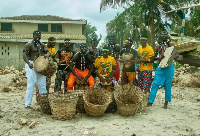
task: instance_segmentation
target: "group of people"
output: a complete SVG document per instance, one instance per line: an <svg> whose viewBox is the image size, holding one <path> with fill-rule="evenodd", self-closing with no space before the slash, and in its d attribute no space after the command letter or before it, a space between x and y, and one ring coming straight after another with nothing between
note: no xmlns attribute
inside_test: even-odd
<svg viewBox="0 0 200 136"><path fill-rule="evenodd" d="M102 50L97 47L99 42L96 38L92 39L91 44L91 49L88 49L87 43L80 43L80 51L76 53L70 47L70 39L64 39L64 47L55 52L55 48L56 40L54 37L50 37L47 44L40 43L41 35L41 31L33 31L33 40L25 45L23 51L23 56L25 63L26 61L25 67L27 79L27 87L25 101L25 108L30 108L31 103L35 85L37 85L40 94L49 92L51 81L51 76L45 76L35 71L33 66L35 59L42 55L45 57L51 57L57 64L57 69L55 81L54 92L61 91L62 80L64 83L64 92L68 91L73 90L75 84L78 83L86 84L90 87L99 87L99 82L101 83L100 86L104 84L111 84L112 86L120 84L122 85L129 84L138 86L143 91L146 93L150 93L149 97L148 106L152 106L159 86L165 86L165 99L164 108L167 108L167 104L171 101L171 84L173 76L173 64L168 68L160 69L162 68L157 68L155 77L152 86L152 78L153 64L154 60L161 60L164 58L163 54L167 47L174 46L173 43L168 42L168 33L165 31L161 33L162 42L156 47L155 52L150 45L147 44L147 36L141 35L140 40L141 45L136 52L136 50L132 48L133 43L134 42L130 39L125 40L124 44L123 49L120 49L120 45L115 43L115 38L113 34L108 35L108 44L104 45ZM120 63L124 64L122 70L120 70ZM139 64L139 69L137 73L137 71L136 64ZM121 74L121 81L120 78L120 72ZM136 80L136 74L138 75Z"/></svg>

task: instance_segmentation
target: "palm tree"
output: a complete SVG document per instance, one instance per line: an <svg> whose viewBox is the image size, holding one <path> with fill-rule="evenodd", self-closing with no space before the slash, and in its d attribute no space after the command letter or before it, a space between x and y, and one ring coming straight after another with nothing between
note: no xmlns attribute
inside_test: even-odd
<svg viewBox="0 0 200 136"><path fill-rule="evenodd" d="M155 32L157 31L161 31L161 30L164 25L162 18L164 14L164 12L171 10L173 6L173 8L178 8L179 4L180 6L180 2L178 2L178 0L139 0L132 0L133 3L133 5L137 5L138 8L141 13L140 16L140 18L144 18L144 22L143 23L150 29L151 35L151 44L154 49L155 47ZM116 8L117 6L121 6L125 4L128 4L131 0L101 0L100 9L100 11L104 10L108 7ZM182 3L190 3L190 1L185 0L181 0ZM167 16L171 17L175 14L173 13L169 14ZM197 1L199 0L195 0L192 2Z"/></svg>

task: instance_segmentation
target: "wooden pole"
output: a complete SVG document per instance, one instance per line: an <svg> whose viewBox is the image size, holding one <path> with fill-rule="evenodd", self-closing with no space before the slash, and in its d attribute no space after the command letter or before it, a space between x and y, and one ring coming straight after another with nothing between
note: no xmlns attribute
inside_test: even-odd
<svg viewBox="0 0 200 136"><path fill-rule="evenodd" d="M167 14L175 11L182 10L183 14L182 22L181 33L181 40L183 41L184 32L185 26L185 10L189 8L195 7L199 7L200 5L200 4L196 4L198 5L195 5L187 7L183 7L169 11L165 12L165 14Z"/></svg>

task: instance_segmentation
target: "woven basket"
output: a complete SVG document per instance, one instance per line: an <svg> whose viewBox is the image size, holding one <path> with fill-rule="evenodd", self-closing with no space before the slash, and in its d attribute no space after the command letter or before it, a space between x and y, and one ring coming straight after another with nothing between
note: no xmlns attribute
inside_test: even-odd
<svg viewBox="0 0 200 136"><path fill-rule="evenodd" d="M89 89L84 92L83 95L84 104L85 110L88 115L96 117L98 116L102 116L105 111L110 103L111 103L112 99L112 97L111 93L101 88L92 88L94 89Z"/></svg>
<svg viewBox="0 0 200 136"><path fill-rule="evenodd" d="M59 120L73 119L72 118L74 117L76 110L76 106L78 99L78 95L73 93L68 93L64 94L59 92L54 92L56 93L49 94L49 95L48 99L49 98L52 114L52 118Z"/></svg>
<svg viewBox="0 0 200 136"><path fill-rule="evenodd" d="M83 94L84 90L72 90L74 91L69 91L69 93L73 93L78 95L78 99L76 107L76 113L85 113L84 105Z"/></svg>
<svg viewBox="0 0 200 136"><path fill-rule="evenodd" d="M108 106L105 112L108 113L115 113L117 111L117 107L116 102L114 98L114 92L115 91L111 92L112 96L112 101Z"/></svg>
<svg viewBox="0 0 200 136"><path fill-rule="evenodd" d="M86 90L88 88L88 84L84 84L83 82L76 80L75 84L74 85L74 90Z"/></svg>
<svg viewBox="0 0 200 136"><path fill-rule="evenodd" d="M132 85L124 85L122 86L121 86L117 88L116 89L115 94L114 92L114 96L117 106L118 113L124 116L130 116L135 114L138 110L141 105L143 96L142 94L144 93L136 86Z"/></svg>
<svg viewBox="0 0 200 136"><path fill-rule="evenodd" d="M37 98L38 96L38 101L40 106L43 113L47 114L51 114L51 109L50 104L48 98L48 94L46 93L42 93L44 94L38 94Z"/></svg>

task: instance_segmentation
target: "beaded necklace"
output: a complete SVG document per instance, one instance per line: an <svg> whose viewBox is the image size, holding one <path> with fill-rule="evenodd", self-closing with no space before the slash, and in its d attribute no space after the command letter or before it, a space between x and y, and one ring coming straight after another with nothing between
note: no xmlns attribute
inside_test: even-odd
<svg viewBox="0 0 200 136"><path fill-rule="evenodd" d="M42 56L41 55L42 46L40 42L33 41L33 44L36 49L37 47L38 56Z"/></svg>
<svg viewBox="0 0 200 136"><path fill-rule="evenodd" d="M79 53L81 54L81 70L85 70L85 62L86 64L85 59L86 54Z"/></svg>

